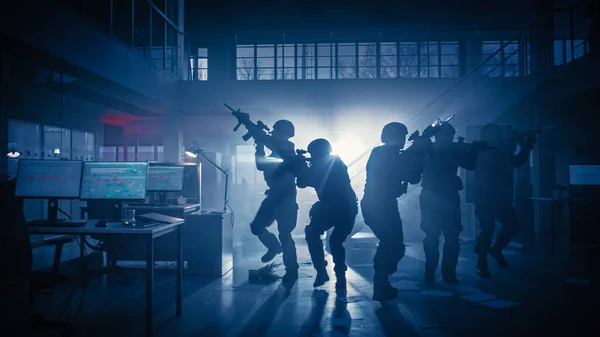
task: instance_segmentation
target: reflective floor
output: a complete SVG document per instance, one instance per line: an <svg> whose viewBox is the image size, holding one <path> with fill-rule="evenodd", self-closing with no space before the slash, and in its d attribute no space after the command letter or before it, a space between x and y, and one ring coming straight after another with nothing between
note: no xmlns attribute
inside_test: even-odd
<svg viewBox="0 0 600 337"><path fill-rule="evenodd" d="M303 238L296 238L301 266L299 281L289 286L284 286L279 281L269 284L248 283L248 270L258 268L261 251L250 251L241 245L236 248L234 269L221 278L185 277L184 288L183 317L175 317L174 284L169 266L157 271L155 297L155 336L396 336L598 336L598 326L591 316L599 298L598 271L585 267L598 256L578 257L572 264L558 264L549 259L511 249L506 250L511 269L502 270L491 262L492 279L482 280L475 275L471 240L463 241L458 273L463 285L455 287L444 286L440 279L434 287L425 287L422 282L424 259L420 242L408 243L407 255L401 262L393 280L400 293L398 300L382 303L372 301L372 259L377 241L369 235L358 235L346 243L349 268L347 294L337 294L334 288L334 280L316 290L312 286L314 274ZM79 308L81 292L74 297L69 307L75 320L75 336L144 336L144 293L143 272L131 272L131 285L123 286L117 276L114 280L97 280L86 290L83 304ZM69 287L63 286L52 296L37 296L34 308L52 318L63 306ZM49 330L43 335L54 336L58 332ZM329 256L329 269L333 265Z"/></svg>

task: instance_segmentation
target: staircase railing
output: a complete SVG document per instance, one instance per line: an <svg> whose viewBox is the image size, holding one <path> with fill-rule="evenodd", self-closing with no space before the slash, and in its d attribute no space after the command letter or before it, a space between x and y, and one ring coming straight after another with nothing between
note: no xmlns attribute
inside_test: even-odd
<svg viewBox="0 0 600 337"><path fill-rule="evenodd" d="M458 96L463 93L461 89L467 86L474 91L472 95L474 100L480 99L478 92L482 92L487 79L502 77L506 78L525 77L531 75L532 49L536 37L532 36L533 31L532 26L521 31L508 41L503 41L500 47L472 68L446 90L403 121L409 128L414 127L421 128L431 122L440 115L434 110L444 111L444 107L436 104L451 93L456 92ZM555 25L555 40L563 40L570 45L569 54L571 61L588 53L589 30L591 25L591 21L588 14L581 9L588 5L588 1L580 1L566 8L553 11L555 16L567 14L567 36L563 33L557 34L556 28L562 28L562 25ZM362 198L364 186L366 181L366 163L372 148L379 144L375 144L348 164L349 173L354 190L358 197ZM579 46L583 50L578 54L576 50ZM511 81L507 86L513 86ZM409 189L410 192L417 189ZM465 99L461 97L456 100Z"/></svg>

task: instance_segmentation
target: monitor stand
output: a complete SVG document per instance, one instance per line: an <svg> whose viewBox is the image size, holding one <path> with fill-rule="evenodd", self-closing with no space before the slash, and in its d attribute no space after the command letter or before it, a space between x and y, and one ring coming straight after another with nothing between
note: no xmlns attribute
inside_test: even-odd
<svg viewBox="0 0 600 337"><path fill-rule="evenodd" d="M168 205L167 200L167 192L158 192L158 197L157 204L162 205Z"/></svg>
<svg viewBox="0 0 600 337"><path fill-rule="evenodd" d="M59 209L58 211L59 200L57 199L48 199L47 216L47 221L49 222L53 222L66 221L66 219L59 219L58 216Z"/></svg>

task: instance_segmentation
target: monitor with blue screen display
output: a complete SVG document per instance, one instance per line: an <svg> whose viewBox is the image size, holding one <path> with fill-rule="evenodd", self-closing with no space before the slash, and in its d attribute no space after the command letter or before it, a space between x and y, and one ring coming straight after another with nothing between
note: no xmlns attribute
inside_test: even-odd
<svg viewBox="0 0 600 337"><path fill-rule="evenodd" d="M144 200L146 194L148 171L148 162L85 162L83 166L80 199L85 200L102 199L125 200Z"/></svg>

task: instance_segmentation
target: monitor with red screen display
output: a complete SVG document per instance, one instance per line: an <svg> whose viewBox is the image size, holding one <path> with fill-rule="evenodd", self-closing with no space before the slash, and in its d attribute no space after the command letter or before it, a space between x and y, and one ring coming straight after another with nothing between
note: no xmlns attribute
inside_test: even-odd
<svg viewBox="0 0 600 337"><path fill-rule="evenodd" d="M57 160L19 160L17 174L15 195L18 197L44 199L75 199L79 198L83 161Z"/></svg>

